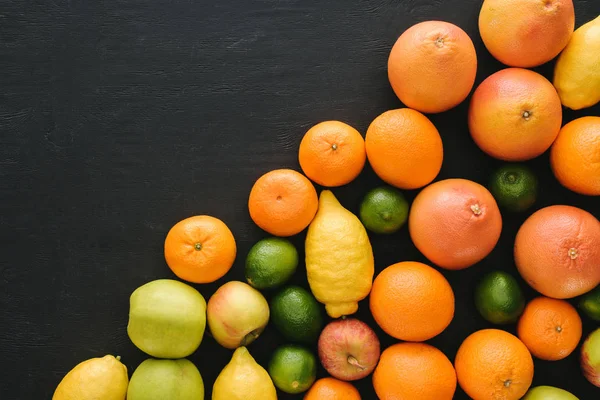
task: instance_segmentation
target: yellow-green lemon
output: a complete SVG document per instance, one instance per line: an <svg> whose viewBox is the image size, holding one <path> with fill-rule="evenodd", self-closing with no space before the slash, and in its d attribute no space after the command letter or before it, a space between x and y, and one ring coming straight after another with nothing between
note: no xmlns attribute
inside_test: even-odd
<svg viewBox="0 0 600 400"><path fill-rule="evenodd" d="M277 400L276 390L272 381L269 375L265 369L257 363L245 347L238 347L234 353L230 362L226 365L217 378L213 387L212 400Z"/></svg>
<svg viewBox="0 0 600 400"><path fill-rule="evenodd" d="M113 355L107 355L101 358L93 358L82 362L73 368L62 380L56 389L54 394L52 400L94 400L98 399L107 400L125 400L128 386L128 376L126 366L120 362L120 357L115 358Z"/></svg>
<svg viewBox="0 0 600 400"><path fill-rule="evenodd" d="M372 249L368 236L364 227L357 217L341 205L331 191L325 189L320 195L318 212L309 227L307 235L305 248L307 273L310 287L317 300L325 305L327 313L334 318L355 313L358 309L358 302L366 297L371 290L374 271L374 261Z"/></svg>
<svg viewBox="0 0 600 400"><path fill-rule="evenodd" d="M568 44L561 54L556 64L554 78L554 83L563 105L574 110L590 107L600 101L600 15L597 18L583 25L574 32Z"/></svg>

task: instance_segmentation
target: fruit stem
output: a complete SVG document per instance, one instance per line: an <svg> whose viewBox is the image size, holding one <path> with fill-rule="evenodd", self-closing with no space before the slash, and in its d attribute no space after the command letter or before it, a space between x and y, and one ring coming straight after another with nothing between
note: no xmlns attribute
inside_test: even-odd
<svg viewBox="0 0 600 400"><path fill-rule="evenodd" d="M516 175L514 173L510 173L507 175L507 179L509 183L515 183L517 179Z"/></svg>
<svg viewBox="0 0 600 400"><path fill-rule="evenodd" d="M531 112L526 110L527 111L524 111L522 115L525 120L529 120L529 119L532 114Z"/></svg>
<svg viewBox="0 0 600 400"><path fill-rule="evenodd" d="M241 346L245 346L249 344L259 337L260 333L260 329L256 329L245 335L243 339L242 338Z"/></svg>
<svg viewBox="0 0 600 400"><path fill-rule="evenodd" d="M121 360L121 356L119 355L118 355L115 357L117 361L120 361Z"/></svg>
<svg viewBox="0 0 600 400"><path fill-rule="evenodd" d="M435 42L435 45L439 48L443 47L444 43L444 41L442 37L438 37Z"/></svg>
<svg viewBox="0 0 600 400"><path fill-rule="evenodd" d="M482 211L479 205L480 204L475 204L470 207L472 211L475 215L481 215Z"/></svg>
<svg viewBox="0 0 600 400"><path fill-rule="evenodd" d="M570 248L568 252L569 256L572 260L575 260L578 256L578 250L574 248Z"/></svg>
<svg viewBox="0 0 600 400"><path fill-rule="evenodd" d="M510 387L511 383L512 385L512 380L509 379L509 380L504 381L504 385L506 388Z"/></svg>
<svg viewBox="0 0 600 400"><path fill-rule="evenodd" d="M360 369L361 370L365 370L366 368L360 364L356 358L352 356L348 356L347 358L347 362L351 365L356 367Z"/></svg>
<svg viewBox="0 0 600 400"><path fill-rule="evenodd" d="M195 243L194 246L195 250L200 251L202 248L202 244L200 243Z"/></svg>
<svg viewBox="0 0 600 400"><path fill-rule="evenodd" d="M333 151L337 150L338 146L338 145L334 143L332 146L332 150L335 150Z"/></svg>

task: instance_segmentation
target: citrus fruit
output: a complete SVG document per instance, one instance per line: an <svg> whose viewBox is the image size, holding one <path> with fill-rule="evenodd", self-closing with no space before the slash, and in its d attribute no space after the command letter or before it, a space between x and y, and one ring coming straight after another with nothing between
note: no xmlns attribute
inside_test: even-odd
<svg viewBox="0 0 600 400"><path fill-rule="evenodd" d="M268 367L269 374L277 388L286 393L295 394L302 393L309 389L316 379L317 365L316 357L308 350L302 347L295 345L284 345L276 349L272 357Z"/></svg>
<svg viewBox="0 0 600 400"><path fill-rule="evenodd" d="M423 399L452 400L456 388L457 379L454 368L449 359L439 350L432 346L422 343L399 343L391 346L382 353L379 363L373 374L373 385L377 395L381 399Z"/></svg>
<svg viewBox="0 0 600 400"><path fill-rule="evenodd" d="M278 169L266 173L257 180L251 190L248 202L249 211L252 219L259 227L275 236L292 236L299 233L309 225L316 213L318 206L318 199L316 191L311 182L303 175L295 171L287 169Z"/></svg>
<svg viewBox="0 0 600 400"><path fill-rule="evenodd" d="M368 160L376 174L384 181L393 186L404 189L414 189L422 187L430 183L438 174L441 168L443 159L443 147L441 138L438 131L428 118L419 112L408 108L386 111L377 117L370 125L367 131L365 141Z"/></svg>
<svg viewBox="0 0 600 400"><path fill-rule="evenodd" d="M576 297L589 291L600 283L600 223L593 215L579 208L563 205L556 205L541 209L533 214L523 223L516 236L514 251L515 262L521 275L530 286L545 296L561 299Z"/></svg>
<svg viewBox="0 0 600 400"><path fill-rule="evenodd" d="M361 204L360 211L360 217L361 221L366 228L375 233L386 234L398 231L406 222L408 215L409 205L401 192L394 188L385 186L370 190L365 196Z"/></svg>
<svg viewBox="0 0 600 400"><path fill-rule="evenodd" d="M561 129L557 138L552 147L550 161L555 176L561 184L571 190L581 194L596 196L600 195L600 117L589 116L577 119L568 123Z"/></svg>
<svg viewBox="0 0 600 400"><path fill-rule="evenodd" d="M487 189L477 183L463 179L448 179L433 183L421 191L414 200L409 215L409 230L411 238L416 247L431 261L440 267L453 270L464 269L482 260L492 251L499 239L502 227L502 218L495 200Z"/></svg>
<svg viewBox="0 0 600 400"><path fill-rule="evenodd" d="M540 359L552 361L564 359L574 351L582 337L582 322L575 308L566 301L543 297L539 297L528 303L519 321L517 330L518 336L528 348L533 355Z"/></svg>
<svg viewBox="0 0 600 400"><path fill-rule="evenodd" d="M361 397L358 391L352 384L331 377L328 377L317 380L306 394L303 400L361 400Z"/></svg>
<svg viewBox="0 0 600 400"><path fill-rule="evenodd" d="M399 37L391 51L388 62L388 75L392 88L401 101L408 107L427 113L437 113L451 109L464 101L470 92L475 81L477 66L477 57L474 45L469 36L459 27L451 23L440 21L425 21L412 26Z"/></svg>
<svg viewBox="0 0 600 400"><path fill-rule="evenodd" d="M326 121L318 124L309 129L302 139L299 149L299 163L306 176L321 186L332 187L341 186L351 182L359 175L363 168L366 160L366 154L364 140L360 133L351 126L339 121Z"/></svg>
<svg viewBox="0 0 600 400"><path fill-rule="evenodd" d="M376 322L387 334L401 340L410 341L424 341L430 339L439 334L450 324L454 316L455 304L454 294L450 285L441 273L431 267L421 263L408 261L395 264L384 269L375 279L370 296L370 310Z"/></svg>
<svg viewBox="0 0 600 400"><path fill-rule="evenodd" d="M535 203L537 197L538 187L538 181L535 175L531 169L524 165L516 164L507 164L494 172L491 178L490 190L499 205L504 208L511 211L525 211Z"/></svg>
<svg viewBox="0 0 600 400"><path fill-rule="evenodd" d="M579 308L590 318L596 321L600 321L600 287L596 287L595 289L589 292L582 297L579 303Z"/></svg>
<svg viewBox="0 0 600 400"><path fill-rule="evenodd" d="M533 71L517 68L509 68L497 72L485 79L474 92L469 108L468 119L470 133L476 144L490 156L507 161L522 161L534 158L545 152L555 140L561 127L562 119L562 108L557 92L551 83L541 75Z"/></svg>
<svg viewBox="0 0 600 400"><path fill-rule="evenodd" d="M574 29L575 16L572 0L484 0L479 17L479 30L484 43L489 52L497 59L505 65L530 68L546 63L558 55L568 43Z"/></svg>
<svg viewBox="0 0 600 400"><path fill-rule="evenodd" d="M506 324L516 322L523 311L525 306L525 299L516 279L506 272L500 271L493 271L486 274L476 287L475 294L475 303L478 310L483 317L488 321L495 324Z"/></svg>
<svg viewBox="0 0 600 400"><path fill-rule="evenodd" d="M298 252L292 243L286 239L273 237L264 239L256 243L249 252L246 259L245 270L245 275L246 279L250 285L258 289L268 289L280 286L290 279L296 270L298 263Z"/></svg>
<svg viewBox="0 0 600 400"><path fill-rule="evenodd" d="M311 293L301 287L295 286L290 286L281 290L271 299L270 304L271 319L276 328L289 340L294 341L310 343L316 342L323 325L323 319L320 306Z"/></svg>
<svg viewBox="0 0 600 400"><path fill-rule="evenodd" d="M201 215L184 219L173 226L168 233L164 243L164 253L166 262L175 275L184 280L195 283L207 283L215 281L225 275L231 268L236 257L236 243L232 233L224 222L211 216Z"/></svg>
<svg viewBox="0 0 600 400"><path fill-rule="evenodd" d="M467 337L460 346L455 359L455 365L458 381L461 387L471 398L479 400L517 400L524 396L533 381L534 365L532 357L527 348L517 337L505 331L494 329L484 329L476 332Z"/></svg>

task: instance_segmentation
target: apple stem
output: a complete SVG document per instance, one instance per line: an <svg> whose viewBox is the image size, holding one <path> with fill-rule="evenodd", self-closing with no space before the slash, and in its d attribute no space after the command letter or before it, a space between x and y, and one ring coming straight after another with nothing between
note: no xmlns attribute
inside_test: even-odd
<svg viewBox="0 0 600 400"><path fill-rule="evenodd" d="M251 343L253 341L258 338L260 334L259 330L254 330L246 335L242 341L241 345L244 346Z"/></svg>
<svg viewBox="0 0 600 400"><path fill-rule="evenodd" d="M352 356L348 356L347 358L347 362L351 365L356 367L360 369L361 370L365 370L366 368L360 364L356 358Z"/></svg>

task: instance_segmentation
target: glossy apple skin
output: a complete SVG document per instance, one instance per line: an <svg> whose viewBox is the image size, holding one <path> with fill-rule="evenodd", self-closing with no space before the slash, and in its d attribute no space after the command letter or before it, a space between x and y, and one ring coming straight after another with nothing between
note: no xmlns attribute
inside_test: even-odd
<svg viewBox="0 0 600 400"><path fill-rule="evenodd" d="M523 399L524 400L579 400L578 398L569 392L559 388L548 386L539 386L529 390Z"/></svg>
<svg viewBox="0 0 600 400"><path fill-rule="evenodd" d="M235 281L230 281L221 286L210 298L207 307L207 318L210 331L214 339L222 346L229 349L235 349L241 346L246 346L253 342L262 332L268 323L270 315L269 306L263 295L246 283Z"/></svg>
<svg viewBox="0 0 600 400"><path fill-rule="evenodd" d="M598 328L587 337L582 346L581 351L581 367L584 375L589 382L598 387L600 387L600 328Z"/></svg>
<svg viewBox="0 0 600 400"><path fill-rule="evenodd" d="M321 333L318 343L318 352L321 363L331 376L341 380L350 381L361 379L372 373L378 362L380 355L380 343L374 331L366 324L356 319L339 319L328 324Z"/></svg>

